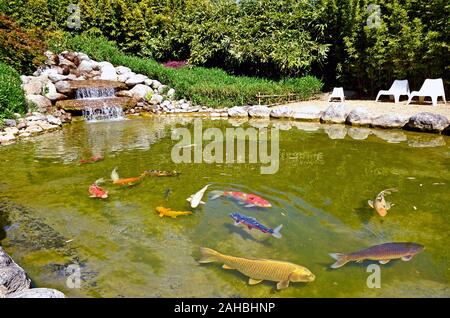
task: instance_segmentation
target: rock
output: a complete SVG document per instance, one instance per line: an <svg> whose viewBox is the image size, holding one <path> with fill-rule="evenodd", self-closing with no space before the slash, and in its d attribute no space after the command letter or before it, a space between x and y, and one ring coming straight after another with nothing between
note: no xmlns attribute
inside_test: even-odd
<svg viewBox="0 0 450 318"><path fill-rule="evenodd" d="M322 123L338 123L340 124L345 123L346 119L348 115L348 111L346 109L344 104L336 104L334 105L330 105L323 113L320 119Z"/></svg>
<svg viewBox="0 0 450 318"><path fill-rule="evenodd" d="M30 288L31 280L27 276L24 270L14 262L4 250L0 245L0 298L13 293L22 291Z"/></svg>
<svg viewBox="0 0 450 318"><path fill-rule="evenodd" d="M91 61L90 57L86 54L81 52L76 52L75 54L77 58L81 61Z"/></svg>
<svg viewBox="0 0 450 318"><path fill-rule="evenodd" d="M346 119L346 123L350 125L363 126L368 126L372 124L372 119L366 109L362 107L358 107L354 109L348 114L348 115Z"/></svg>
<svg viewBox="0 0 450 318"><path fill-rule="evenodd" d="M117 92L115 95L118 97L131 97L134 95L128 90L124 90Z"/></svg>
<svg viewBox="0 0 450 318"><path fill-rule="evenodd" d="M409 120L409 116L398 114L393 113L389 113L389 114L382 115L377 117L372 120L372 126L378 128L402 128L406 125Z"/></svg>
<svg viewBox="0 0 450 318"><path fill-rule="evenodd" d="M65 295L61 292L55 289L43 288L31 288L33 289L28 289L9 294L6 298L65 298Z"/></svg>
<svg viewBox="0 0 450 318"><path fill-rule="evenodd" d="M20 138L26 138L31 136L31 133L27 132L21 132L19 135Z"/></svg>
<svg viewBox="0 0 450 318"><path fill-rule="evenodd" d="M72 89L69 81L60 81L56 83L55 82L55 87L57 91L58 92L62 94L70 94L72 91Z"/></svg>
<svg viewBox="0 0 450 318"><path fill-rule="evenodd" d="M52 106L51 100L41 95L26 95L26 100L28 105L34 105L36 106L38 111L44 113L50 110Z"/></svg>
<svg viewBox="0 0 450 318"><path fill-rule="evenodd" d="M67 80L67 75L55 74L49 74L48 77L53 83L55 83L59 81Z"/></svg>
<svg viewBox="0 0 450 318"><path fill-rule="evenodd" d="M152 84L153 84L153 80L152 79L148 79L148 77L144 82L145 85L153 87Z"/></svg>
<svg viewBox="0 0 450 318"><path fill-rule="evenodd" d="M50 51L47 51L43 53L47 58L45 64L50 65L58 65L59 63L59 59L58 55Z"/></svg>
<svg viewBox="0 0 450 318"><path fill-rule="evenodd" d="M411 130L427 132L442 132L450 124L448 119L444 115L435 114L427 112L423 112L415 115L410 118L406 127Z"/></svg>
<svg viewBox="0 0 450 318"><path fill-rule="evenodd" d="M143 84L137 84L130 90L129 91L132 97L142 100L146 99L149 94L153 94L153 92L152 88Z"/></svg>
<svg viewBox="0 0 450 318"><path fill-rule="evenodd" d="M156 80L150 80L151 82L151 86L153 89L157 89L161 86L163 85L158 81Z"/></svg>
<svg viewBox="0 0 450 318"><path fill-rule="evenodd" d="M236 118L236 117L245 118L249 116L249 114L245 107L240 106L236 106L228 109L228 116Z"/></svg>
<svg viewBox="0 0 450 318"><path fill-rule="evenodd" d="M168 90L167 94L166 94L168 98L173 99L175 96L175 89L172 88Z"/></svg>
<svg viewBox="0 0 450 318"><path fill-rule="evenodd" d="M31 135L39 133L43 131L43 129L38 125L31 125L26 128L24 132L29 134Z"/></svg>
<svg viewBox="0 0 450 318"><path fill-rule="evenodd" d="M278 129L284 131L290 130L292 127L292 123L289 121L275 121L272 123L272 127L276 129Z"/></svg>
<svg viewBox="0 0 450 318"><path fill-rule="evenodd" d="M20 77L22 84L26 84L29 83L32 77L31 76L21 75Z"/></svg>
<svg viewBox="0 0 450 318"><path fill-rule="evenodd" d="M46 119L48 122L49 123L53 125L61 126L62 125L62 121L58 118L52 115L48 115L47 114Z"/></svg>
<svg viewBox="0 0 450 318"><path fill-rule="evenodd" d="M3 122L4 126L9 127L15 127L17 124L16 120L12 119L5 119Z"/></svg>
<svg viewBox="0 0 450 318"><path fill-rule="evenodd" d="M26 84L22 85L22 89L24 90L26 96L27 95L38 95L42 93L42 89L48 80L49 79L45 76L41 77L34 77Z"/></svg>
<svg viewBox="0 0 450 318"><path fill-rule="evenodd" d="M168 88L168 86L166 85L162 85L158 87L157 92L161 94L163 94Z"/></svg>
<svg viewBox="0 0 450 318"><path fill-rule="evenodd" d="M269 107L265 106L252 106L248 107L248 115L253 118L269 118L271 111Z"/></svg>
<svg viewBox="0 0 450 318"><path fill-rule="evenodd" d="M5 134L0 134L0 144L4 143L8 143L15 140L16 137L12 134L7 133ZM0 282L1 284L1 279L0 278ZM1 289L0 292L1 294ZM1 285L0 286L1 288Z"/></svg>
<svg viewBox="0 0 450 318"><path fill-rule="evenodd" d="M294 110L293 115L292 113L292 118L297 120L312 121L319 121L322 115L322 113L317 107L313 106L305 106Z"/></svg>
<svg viewBox="0 0 450 318"><path fill-rule="evenodd" d="M57 129L59 127L56 125L50 124L49 122L45 121L39 121L38 123L41 128L45 131L49 131Z"/></svg>
<svg viewBox="0 0 450 318"><path fill-rule="evenodd" d="M147 78L147 77L141 74L133 74L135 75L131 75L125 82L128 86L133 86L139 84L143 84Z"/></svg>
<svg viewBox="0 0 450 318"><path fill-rule="evenodd" d="M266 118L252 118L248 120L248 122L250 126L258 129L267 128L268 128L270 124L270 120Z"/></svg>
<svg viewBox="0 0 450 318"><path fill-rule="evenodd" d="M48 98L49 95L53 95L58 93L57 92L55 85L50 81L46 83L43 88L43 95Z"/></svg>
<svg viewBox="0 0 450 318"><path fill-rule="evenodd" d="M102 80L110 80L117 81L117 75L115 67L110 63L108 62L99 62L101 63L97 63L100 65L100 69L101 73L100 78Z"/></svg>
<svg viewBox="0 0 450 318"><path fill-rule="evenodd" d="M115 69L117 74L120 75L121 75L132 72L130 68L123 66L117 66Z"/></svg>
<svg viewBox="0 0 450 318"><path fill-rule="evenodd" d="M344 139L347 134L347 128L345 125L341 124L332 124L324 127L324 129L327 134L329 138L334 140L337 139Z"/></svg>
<svg viewBox="0 0 450 318"><path fill-rule="evenodd" d="M52 101L53 102L59 101L60 100L64 100L68 98L66 95L60 93L56 93L54 94L46 94L46 96L44 97L46 97Z"/></svg>
<svg viewBox="0 0 450 318"><path fill-rule="evenodd" d="M78 67L77 70L81 73L88 73L92 71L93 71L95 63L89 60L81 60L81 62Z"/></svg>
<svg viewBox="0 0 450 318"><path fill-rule="evenodd" d="M6 134L8 134L15 135L19 133L19 129L16 127L6 127L4 130Z"/></svg>
<svg viewBox="0 0 450 318"><path fill-rule="evenodd" d="M274 118L291 118L294 112L291 107L285 106L280 106L282 107L278 107L271 110L270 116Z"/></svg>
<svg viewBox="0 0 450 318"><path fill-rule="evenodd" d="M160 104L162 103L163 99L163 97L161 95L157 94L153 94L149 102L153 105Z"/></svg>
<svg viewBox="0 0 450 318"><path fill-rule="evenodd" d="M348 135L352 138L356 140L362 140L367 139L370 134L372 133L372 130L367 128L358 128L352 127L348 129Z"/></svg>

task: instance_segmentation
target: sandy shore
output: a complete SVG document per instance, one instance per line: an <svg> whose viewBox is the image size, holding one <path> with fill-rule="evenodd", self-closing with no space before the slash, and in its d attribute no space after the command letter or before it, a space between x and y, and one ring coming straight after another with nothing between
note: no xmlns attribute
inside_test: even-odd
<svg viewBox="0 0 450 318"><path fill-rule="evenodd" d="M406 105L406 100L397 104L393 102L378 102L367 100L347 100L344 104L349 112L359 106L366 108L370 115L377 116L390 113L402 114L409 116L422 112L428 112L443 115L450 119L450 103L445 104L441 101L439 101L437 106L433 106L429 103L426 102L420 105L418 103L414 104ZM304 106L316 106L322 111L326 109L331 104L335 104L336 102L331 103L325 100L313 100L309 101L297 102L273 107L289 106L295 109Z"/></svg>

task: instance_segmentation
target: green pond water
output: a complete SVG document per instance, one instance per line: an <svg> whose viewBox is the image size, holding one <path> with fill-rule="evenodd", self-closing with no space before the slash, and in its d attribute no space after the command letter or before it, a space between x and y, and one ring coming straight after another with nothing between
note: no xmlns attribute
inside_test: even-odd
<svg viewBox="0 0 450 318"><path fill-rule="evenodd" d="M52 133L0 148L0 244L29 274L35 286L57 288L70 297L381 297L450 297L449 233L450 229L450 139L444 136L394 131L350 128L340 125L326 126L312 123L252 121L202 120L203 129L214 127L222 131L229 127L270 127L279 128L279 171L274 174L260 174L260 163L172 163L171 150L179 142L171 139L171 130L185 127L193 131L193 118L141 118L118 122L92 123L78 122ZM293 283L285 290L277 291L273 281L249 287L247 278L236 271L222 269L220 263L198 265L200 246L210 247L228 255L289 261L307 267L317 276L313 283ZM425 251L408 262L394 261L381 266L381 288L367 288L367 266L374 262L352 263L334 271L328 267L335 261L327 254L335 252L351 252L377 244L395 241L416 242L425 246ZM247 208L226 199L209 200L197 209L191 209L186 199L207 184L211 184L207 193L213 190L235 190L259 195L273 203L271 209ZM182 171L178 178L147 177L138 185L122 188L107 183L103 185L109 192L109 199L103 200L89 198L88 187L100 177L108 178L115 166L122 177L134 177L149 169ZM281 240L237 227L229 216L233 211L257 218L260 222L271 227L283 224ZM374 198L381 190L393 187L399 190L385 198L396 204L383 219L368 207L367 200ZM193 210L193 215L176 218L160 218L154 211L158 205L177 210ZM68 288L66 267L77 263L81 269L81 288ZM101 153L106 159L93 164L79 165L77 161ZM169 187L172 191L167 200L163 194Z"/></svg>

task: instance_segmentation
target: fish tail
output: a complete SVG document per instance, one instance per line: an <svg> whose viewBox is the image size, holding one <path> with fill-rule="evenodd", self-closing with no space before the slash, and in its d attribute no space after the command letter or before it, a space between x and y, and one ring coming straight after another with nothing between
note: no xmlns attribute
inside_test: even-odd
<svg viewBox="0 0 450 318"><path fill-rule="evenodd" d="M98 185L105 182L104 178L101 178L97 180L94 182L96 185Z"/></svg>
<svg viewBox="0 0 450 318"><path fill-rule="evenodd" d="M280 232L283 226L282 224L280 225L274 229L272 235L276 238L281 238L282 236Z"/></svg>
<svg viewBox="0 0 450 318"><path fill-rule="evenodd" d="M207 263L216 262L220 261L222 255L218 252L212 249L204 247L200 247L200 251L202 255L201 259L197 262L202 263Z"/></svg>
<svg viewBox="0 0 450 318"><path fill-rule="evenodd" d="M115 167L111 173L111 180L114 182L120 179L120 178L117 172L117 167Z"/></svg>
<svg viewBox="0 0 450 318"><path fill-rule="evenodd" d="M224 194L224 191L214 190L209 193L213 195L212 196L210 199L211 200L217 199L218 198Z"/></svg>
<svg viewBox="0 0 450 318"><path fill-rule="evenodd" d="M330 266L332 267L330 268L339 268L343 266L348 262L350 261L347 257L347 255L340 253L331 253L330 256L336 260L336 262Z"/></svg>

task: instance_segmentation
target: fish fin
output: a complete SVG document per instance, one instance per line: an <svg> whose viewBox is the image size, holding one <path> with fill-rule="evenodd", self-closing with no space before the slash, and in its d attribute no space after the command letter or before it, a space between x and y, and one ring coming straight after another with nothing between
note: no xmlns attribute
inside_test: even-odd
<svg viewBox="0 0 450 318"><path fill-rule="evenodd" d="M235 226L239 226L241 223L242 222L235 221L234 224Z"/></svg>
<svg viewBox="0 0 450 318"><path fill-rule="evenodd" d="M210 200L214 200L220 197L224 194L224 191L223 191L213 190L215 191L211 191L210 194L212 194L212 198L211 196Z"/></svg>
<svg viewBox="0 0 450 318"><path fill-rule="evenodd" d="M162 218L164 215L165 214L161 213L158 215Z"/></svg>
<svg viewBox="0 0 450 318"><path fill-rule="evenodd" d="M185 200L189 201L187 202L191 202L192 200L192 196L191 196Z"/></svg>
<svg viewBox="0 0 450 318"><path fill-rule="evenodd" d="M103 178L101 178L97 180L93 183L95 183L97 185L105 182L105 179Z"/></svg>
<svg viewBox="0 0 450 318"><path fill-rule="evenodd" d="M391 202L386 201L385 206L386 204L386 208L387 210L391 208L392 207Z"/></svg>
<svg viewBox="0 0 450 318"><path fill-rule="evenodd" d="M117 172L117 166L116 169L115 167L111 173L111 178L113 182L114 182L120 179L120 178Z"/></svg>
<svg viewBox="0 0 450 318"><path fill-rule="evenodd" d="M274 236L276 238L281 238L282 236L280 232L283 226L282 224L280 225L273 230L272 236Z"/></svg>
<svg viewBox="0 0 450 318"><path fill-rule="evenodd" d="M206 203L204 201L200 201L199 203L204 205Z"/></svg>
<svg viewBox="0 0 450 318"><path fill-rule="evenodd" d="M231 270L235 269L225 264L221 267L224 269Z"/></svg>
<svg viewBox="0 0 450 318"><path fill-rule="evenodd" d="M221 257L221 254L218 252L212 249L204 247L200 247L200 251L202 255L202 257L197 261L200 263L208 263L220 261Z"/></svg>
<svg viewBox="0 0 450 318"><path fill-rule="evenodd" d="M283 280L285 281L281 281L277 283L277 289L279 290L287 288L289 285L289 280Z"/></svg>
<svg viewBox="0 0 450 318"><path fill-rule="evenodd" d="M357 263L363 263L364 260L361 259L359 260L354 261Z"/></svg>
<svg viewBox="0 0 450 318"><path fill-rule="evenodd" d="M405 255L407 256L403 256L401 259L404 261L410 261L413 257L413 255Z"/></svg>
<svg viewBox="0 0 450 318"><path fill-rule="evenodd" d="M379 263L383 265L388 263L391 261L389 260L379 260Z"/></svg>
<svg viewBox="0 0 450 318"><path fill-rule="evenodd" d="M372 208L374 208L373 201L372 200L368 200L368 205Z"/></svg>
<svg viewBox="0 0 450 318"><path fill-rule="evenodd" d="M249 285L255 285L263 281L262 279L257 279L249 278Z"/></svg>
<svg viewBox="0 0 450 318"><path fill-rule="evenodd" d="M244 207L248 208L256 206L253 204L246 204Z"/></svg>
<svg viewBox="0 0 450 318"><path fill-rule="evenodd" d="M348 260L346 255L341 253L331 253L330 256L336 260L336 262L330 266L332 267L330 268L339 268L345 265L345 264L350 261Z"/></svg>

